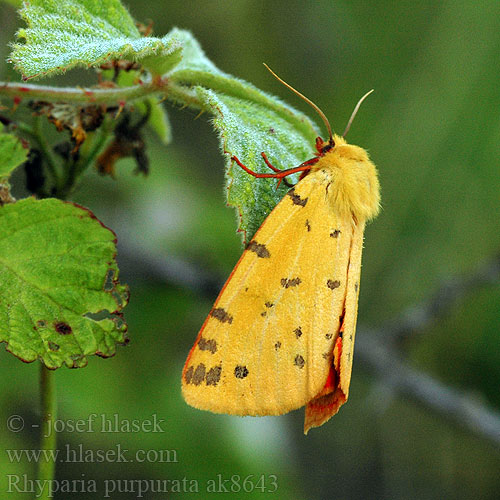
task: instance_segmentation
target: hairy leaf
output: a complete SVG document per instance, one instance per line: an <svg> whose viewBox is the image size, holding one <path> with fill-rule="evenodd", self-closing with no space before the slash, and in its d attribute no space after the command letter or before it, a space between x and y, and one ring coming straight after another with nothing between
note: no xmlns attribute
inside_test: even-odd
<svg viewBox="0 0 500 500"><path fill-rule="evenodd" d="M235 155L252 170L259 172L269 172L261 156L262 151L266 153L271 162L280 169L296 166L314 154L314 141L318 133L317 127L303 114L245 81L236 78L219 70L206 56L198 43L189 32L174 29L169 34L183 44L183 59L168 75L169 79L179 84L188 86L195 85L195 94L201 108L206 110L215 116L213 123L219 133L223 152L226 156L228 169L227 180L228 193L227 197L228 203L236 208L240 217L239 230L244 232L244 241L249 240L272 209L283 196L287 189L284 184L276 190L277 181L272 179L256 179L231 162L230 157Z"/></svg>
<svg viewBox="0 0 500 500"><path fill-rule="evenodd" d="M313 156L313 134L308 138L277 111L252 101L199 88L199 93L212 108L215 115L214 124L220 134L223 150L227 155L229 166L227 177L228 203L238 209L241 221L239 229L244 232L244 240L249 241L263 221L288 189L283 183L276 189L278 181L274 179L254 178L229 159L231 155L235 155L252 170L258 172L271 172L262 159L261 153L265 152L271 163L278 168L284 169L299 165L303 161ZM298 180L291 177L289 181Z"/></svg>
<svg viewBox="0 0 500 500"><path fill-rule="evenodd" d="M76 205L53 199L37 200L30 198L0 208L0 342L7 342L7 350L24 361L29 362L39 359L49 368L57 368L64 364L70 367L86 366L88 355L96 354L105 357L114 355L117 343L126 343L126 327L121 312L128 300L128 288L118 283L118 269L115 260L115 235L88 210Z"/></svg>
<svg viewBox="0 0 500 500"><path fill-rule="evenodd" d="M230 157L234 154L246 165L257 172L269 172L261 156L264 151L272 163L280 169L295 167L314 154L314 142L319 130L308 117L289 106L279 99L262 91L251 84L219 70L207 57L198 43L189 32L174 28L169 34L183 45L183 60L167 75L170 80L180 85L195 86L193 99L197 100L199 107L214 115L213 123L219 133L222 150L227 159L227 199L229 204L237 209L240 217L239 231L244 231L244 241L249 241L264 219L283 196L287 189L284 184L276 190L277 180L256 179L231 162Z"/></svg>
<svg viewBox="0 0 500 500"><path fill-rule="evenodd" d="M139 61L155 74L161 74L172 68L180 59L181 45L167 35L163 38L149 37L142 37L129 13L118 0L30 0L20 12L28 27L18 31L17 35L21 42L14 45L10 60L26 79L60 73L76 66L98 66L109 60L120 59Z"/></svg>

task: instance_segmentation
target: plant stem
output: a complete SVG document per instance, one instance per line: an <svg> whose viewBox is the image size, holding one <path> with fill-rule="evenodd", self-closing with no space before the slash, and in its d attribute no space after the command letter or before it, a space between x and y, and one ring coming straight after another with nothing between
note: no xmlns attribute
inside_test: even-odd
<svg viewBox="0 0 500 500"><path fill-rule="evenodd" d="M52 178L55 187L58 188L61 181L60 176L58 172L57 165L58 162L53 153L51 147L45 137L41 125L41 116L36 116L34 120L34 136L38 142L40 147L41 152L46 161L47 170Z"/></svg>
<svg viewBox="0 0 500 500"><path fill-rule="evenodd" d="M199 109L201 105L200 100L192 89L188 78L184 83L179 83L166 78L160 79L156 78L150 81L127 87L107 88L94 87L90 88L72 87L55 87L32 84L5 82L0 82L0 97L5 96L13 98L26 98L32 100L55 102L61 102L88 105L95 104L118 105L151 95L160 93L166 95L168 99L190 107ZM191 84L196 86L196 81Z"/></svg>
<svg viewBox="0 0 500 500"><path fill-rule="evenodd" d="M43 101L73 103L78 104L105 104L109 106L113 104L118 104L139 98L143 98L154 93L168 91L168 80L155 79L149 82L142 82L136 85L125 87L107 88L91 87L93 88L70 87L59 87L20 83L4 82L0 82L0 95L16 98L24 97L31 100L33 99Z"/></svg>
<svg viewBox="0 0 500 500"><path fill-rule="evenodd" d="M49 486L55 477L55 460L44 460L51 457L52 450L56 450L57 442L55 433L51 424L57 419L57 408L55 378L55 372L50 370L41 363L40 380L41 406L42 415L40 449L48 451L42 454L38 463L38 476L39 484L45 485L42 494L39 498L43 500L51 498Z"/></svg>
<svg viewBox="0 0 500 500"><path fill-rule="evenodd" d="M63 182L61 187L56 194L58 198L64 200L68 199L76 188L82 175L95 161L98 154L102 151L105 144L111 133L111 128L108 120L103 124L97 131L90 133L80 150L85 152L77 161L67 165L66 172L66 177Z"/></svg>

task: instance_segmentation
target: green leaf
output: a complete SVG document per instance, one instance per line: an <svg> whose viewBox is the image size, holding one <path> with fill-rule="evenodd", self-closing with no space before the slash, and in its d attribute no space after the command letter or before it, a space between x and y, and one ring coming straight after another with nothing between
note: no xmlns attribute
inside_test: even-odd
<svg viewBox="0 0 500 500"><path fill-rule="evenodd" d="M308 117L289 106L279 99L264 92L249 83L221 71L208 59L198 43L189 32L175 29L168 34L183 44L183 59L168 75L169 80L185 87L195 86L193 99L197 100L200 107L214 115L213 123L219 133L222 150L227 159L227 196L228 204L235 207L240 217L239 231L244 232L244 241L249 241L265 218L287 191L285 184L276 189L277 181L273 179L256 179L231 162L230 157L234 155L255 172L269 172L261 156L264 151L271 162L280 169L296 166L314 155L314 142L319 132L317 127Z"/></svg>
<svg viewBox="0 0 500 500"><path fill-rule="evenodd" d="M24 361L31 362L39 358L48 368L59 368L63 363L70 367L86 366L88 355L111 356L115 354L117 343L126 343L126 327L121 312L128 300L127 287L119 284L114 233L107 228L88 210L73 204L54 199L38 200L30 198L0 208L0 342L7 342L7 350Z"/></svg>
<svg viewBox="0 0 500 500"><path fill-rule="evenodd" d="M24 146L22 142L14 135L2 133L2 127L0 124L0 179L3 177L8 177L12 171L20 165L25 162L28 152L28 148Z"/></svg>
<svg viewBox="0 0 500 500"><path fill-rule="evenodd" d="M163 104L163 98L154 96L155 97L150 97L143 101L137 101L136 105L144 114L146 111L146 101L150 107L150 114L148 124L158 136L162 142L166 144L170 143L172 139L172 134L170 122L167 113Z"/></svg>
<svg viewBox="0 0 500 500"><path fill-rule="evenodd" d="M230 156L235 155L252 170L258 172L271 172L262 159L261 153L265 152L272 164L281 169L293 167L313 156L313 139L317 134L312 134L308 138L278 111L254 102L199 88L198 93L212 109L215 115L214 125L219 132L223 150L227 155L229 166L227 178L228 193L227 198L229 204L237 208L241 219L239 230L244 231L244 240L249 241L263 221L289 188L282 183L279 189L276 188L278 181L274 179L259 179L251 176L234 163L231 165Z"/></svg>
<svg viewBox="0 0 500 500"><path fill-rule="evenodd" d="M206 78L227 77L234 78L220 70L209 60L198 42L189 31L173 28L167 36L178 41L182 46L182 59L170 76L177 81L185 81L189 82L192 78L194 73L198 79L203 73Z"/></svg>
<svg viewBox="0 0 500 500"><path fill-rule="evenodd" d="M50 75L63 72L76 66L98 66L109 60L120 59L139 61L155 74L163 74L179 62L181 47L179 43L168 35L162 38L150 37L142 37L129 13L118 0L32 0L19 12L29 27L18 30L17 37L25 43L14 44L10 60L26 79Z"/></svg>
<svg viewBox="0 0 500 500"><path fill-rule="evenodd" d="M160 139L163 143L167 144L171 142L172 138L171 126L165 109L162 103L162 97L152 96L145 99L135 101L134 106L143 115L149 112L149 118L147 123Z"/></svg>

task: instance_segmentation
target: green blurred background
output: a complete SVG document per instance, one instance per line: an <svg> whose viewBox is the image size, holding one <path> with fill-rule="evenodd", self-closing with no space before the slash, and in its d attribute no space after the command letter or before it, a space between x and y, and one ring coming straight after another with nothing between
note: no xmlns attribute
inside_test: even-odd
<svg viewBox="0 0 500 500"><path fill-rule="evenodd" d="M97 480L99 493L59 495L55 498L102 498L105 479L123 489L125 480L189 480L179 493L144 493L147 498L407 499L498 499L500 492L500 437L489 439L448 415L398 392L381 371L373 371L363 357L355 358L349 403L329 423L303 436L303 409L283 417L241 418L216 415L188 408L180 396L180 375L184 360L223 280L228 276L242 249L233 211L225 206L223 162L217 139L206 116L165 104L173 125L173 143L166 147L151 133L147 138L152 167L150 177L133 176L133 161L120 162L116 181L90 173L74 200L92 209L101 220L118 233L121 279L131 287L131 302L126 311L131 342L111 359L93 358L84 370L59 369L57 375L60 419L87 419L92 413L129 420L164 419L161 433L60 432L60 448L104 450L153 450L146 462L59 462L57 479ZM263 61L322 108L337 132L342 131L357 100L372 87L376 91L363 105L349 134L349 141L368 149L381 174L383 209L378 219L367 228L359 314L360 336L379 329L383 339L385 325L397 325L406 310L429 299L447 280L472 273L500 252L499 88L500 4L497 0L473 1L290 1L170 2L130 0L126 3L137 21L153 20L155 34L162 35L175 26L191 30L211 59L221 69L282 97L312 116L308 108L274 80L262 66ZM469 402L500 412L500 289L498 277L493 272L488 284L469 286L457 301L422 330L411 332L397 349L408 365L466 396ZM34 476L34 464L11 461L3 449L36 449L38 440L38 364L24 365L1 348L0 376L4 383L0 399L0 486L6 492L7 474ZM11 6L2 5L0 41L4 60L20 20ZM207 480L226 480L226 488L242 486L245 478L250 492L207 493ZM20 433L9 432L4 422L14 413L22 416L27 427ZM81 82L85 72L75 71L63 81ZM111 498L133 499L138 492L111 493ZM0 79L19 79L12 71L2 67ZM171 450L163 463L153 451ZM30 498L13 491L1 498ZM193 485L196 480L199 493L181 492Z"/></svg>

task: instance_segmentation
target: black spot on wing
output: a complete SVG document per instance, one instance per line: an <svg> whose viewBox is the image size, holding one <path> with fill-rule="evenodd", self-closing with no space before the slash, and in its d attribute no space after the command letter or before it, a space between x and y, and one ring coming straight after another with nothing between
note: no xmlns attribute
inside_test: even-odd
<svg viewBox="0 0 500 500"><path fill-rule="evenodd" d="M305 361L302 355L297 354L294 360L294 365L298 367L299 368L303 368L305 364Z"/></svg>
<svg viewBox="0 0 500 500"><path fill-rule="evenodd" d="M357 292L359 288L359 284L357 283L355 283L354 288L356 292Z"/></svg>
<svg viewBox="0 0 500 500"><path fill-rule="evenodd" d="M282 287L287 288L297 286L301 283L301 279L298 277L294 278L290 278L292 279L285 278L282 278L280 282Z"/></svg>
<svg viewBox="0 0 500 500"><path fill-rule="evenodd" d="M287 194L292 200L293 204L298 205L303 207L307 204L308 198L301 199L299 195L295 193L295 188L292 188Z"/></svg>
<svg viewBox="0 0 500 500"><path fill-rule="evenodd" d="M331 230L330 237L334 238L338 238L341 232L339 229L336 229L332 231Z"/></svg>
<svg viewBox="0 0 500 500"><path fill-rule="evenodd" d="M236 378L242 379L248 376L249 371L248 370L246 367L246 366L241 365L237 365L234 370L234 374Z"/></svg>
<svg viewBox="0 0 500 500"><path fill-rule="evenodd" d="M233 317L229 314L222 308L216 308L211 311L210 315L214 318L218 320L223 323L227 322L227 323L231 324L233 320Z"/></svg>
<svg viewBox="0 0 500 500"><path fill-rule="evenodd" d="M327 340L331 340L333 336L333 334L331 333L327 333L326 332L325 337Z"/></svg>
<svg viewBox="0 0 500 500"><path fill-rule="evenodd" d="M256 241L251 241L247 246L247 250L254 252L258 257L263 258L270 258L270 254L268 250L264 244L257 243Z"/></svg>
<svg viewBox="0 0 500 500"><path fill-rule="evenodd" d="M220 380L222 369L222 365L217 365L219 366L212 367L208 372L206 375L206 386L211 385L216 386Z"/></svg>
<svg viewBox="0 0 500 500"><path fill-rule="evenodd" d="M333 290L340 287L340 281L336 280L330 280L330 278L327 282L327 287Z"/></svg>
<svg viewBox="0 0 500 500"><path fill-rule="evenodd" d="M195 385L200 385L203 380L204 380L206 372L206 368L204 364L200 363L196 368L192 377L192 383Z"/></svg>
<svg viewBox="0 0 500 500"><path fill-rule="evenodd" d="M213 339L206 339L202 337L201 337L198 342L198 348L203 351L210 351L213 355L217 350L217 344L215 340Z"/></svg>
<svg viewBox="0 0 500 500"><path fill-rule="evenodd" d="M308 219L306 219L305 223L305 227L306 227L308 232L312 231L311 230L311 226L310 223Z"/></svg>
<svg viewBox="0 0 500 500"><path fill-rule="evenodd" d="M294 333L297 339L301 337L303 333L300 326L298 327L294 330Z"/></svg>
<svg viewBox="0 0 500 500"><path fill-rule="evenodd" d="M194 371L193 365L192 367L191 365L185 373L184 378L186 383L189 384L193 381L192 380Z"/></svg>
<svg viewBox="0 0 500 500"><path fill-rule="evenodd" d="M280 349L282 344L281 343L280 341L277 341L274 346L274 347L276 351Z"/></svg>
<svg viewBox="0 0 500 500"><path fill-rule="evenodd" d="M270 308L274 306L274 304L270 302L266 302L265 305L267 308Z"/></svg>

